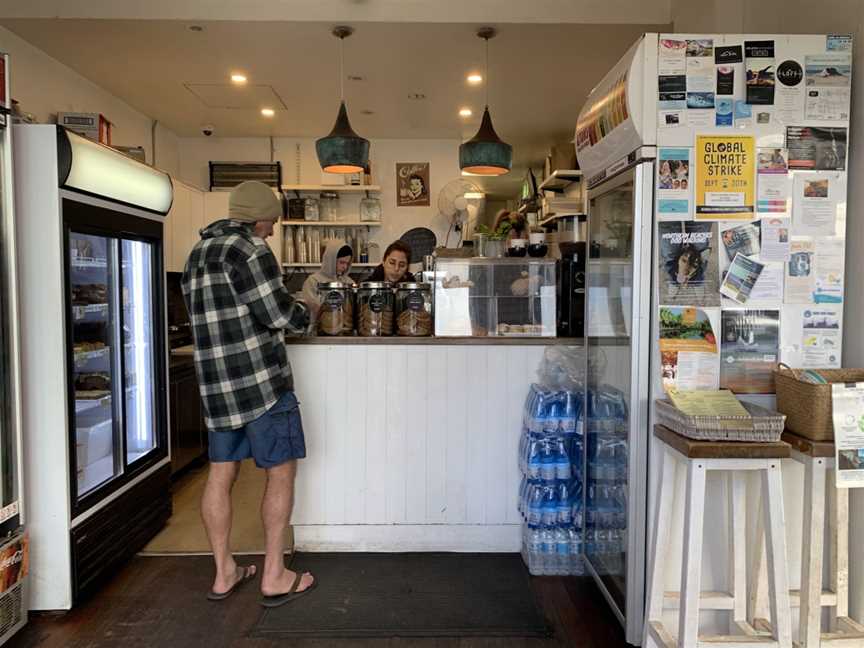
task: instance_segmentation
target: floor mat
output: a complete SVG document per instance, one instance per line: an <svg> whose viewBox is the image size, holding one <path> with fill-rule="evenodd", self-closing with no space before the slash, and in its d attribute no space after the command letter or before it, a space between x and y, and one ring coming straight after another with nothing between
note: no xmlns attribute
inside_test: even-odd
<svg viewBox="0 0 864 648"><path fill-rule="evenodd" d="M535 602L526 568L518 554L389 553L295 553L292 569L312 572L318 581L316 591L278 608L264 610L252 632L252 637L289 637L353 638L374 637L548 637L549 629Z"/></svg>

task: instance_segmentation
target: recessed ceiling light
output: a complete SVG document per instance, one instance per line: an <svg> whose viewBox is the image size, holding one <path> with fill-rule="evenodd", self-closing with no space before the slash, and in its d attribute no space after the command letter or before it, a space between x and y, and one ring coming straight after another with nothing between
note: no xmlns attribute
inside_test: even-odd
<svg viewBox="0 0 864 648"><path fill-rule="evenodd" d="M459 110L459 115L462 117L468 117L472 116L473 112L470 108L463 108Z"/></svg>
<svg viewBox="0 0 864 648"><path fill-rule="evenodd" d="M374 113L374 111L368 109L364 109L360 111L361 114L366 115L373 115Z"/></svg>
<svg viewBox="0 0 864 648"><path fill-rule="evenodd" d="M202 32L204 31L204 27L200 25L189 25L188 28L190 31L197 32Z"/></svg>
<svg viewBox="0 0 864 648"><path fill-rule="evenodd" d="M350 81L360 82L365 80L363 76L352 75L348 75L347 78Z"/></svg>
<svg viewBox="0 0 864 648"><path fill-rule="evenodd" d="M247 78L244 74L238 73L232 73L231 76L231 81L237 84L243 84L247 82Z"/></svg>
<svg viewBox="0 0 864 648"><path fill-rule="evenodd" d="M271 108L262 108L261 110L261 114L266 117L273 117L275 114L275 110Z"/></svg>
<svg viewBox="0 0 864 648"><path fill-rule="evenodd" d="M426 95L422 93L410 93L408 96L409 99L414 100L424 100L426 99Z"/></svg>
<svg viewBox="0 0 864 648"><path fill-rule="evenodd" d="M476 73L472 73L467 76L467 81L472 84L477 84L482 83L483 79L482 75Z"/></svg>

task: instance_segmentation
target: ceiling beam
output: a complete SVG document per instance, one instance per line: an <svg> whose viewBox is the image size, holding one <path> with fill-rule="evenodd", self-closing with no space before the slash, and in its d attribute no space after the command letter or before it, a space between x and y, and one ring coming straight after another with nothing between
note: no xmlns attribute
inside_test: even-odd
<svg viewBox="0 0 864 648"><path fill-rule="evenodd" d="M149 0L145 2L138 0L30 0L26 2L0 0L0 18L67 18L90 19L195 20L384 22L501 23L662 24L671 22L672 0L359 0Z"/></svg>

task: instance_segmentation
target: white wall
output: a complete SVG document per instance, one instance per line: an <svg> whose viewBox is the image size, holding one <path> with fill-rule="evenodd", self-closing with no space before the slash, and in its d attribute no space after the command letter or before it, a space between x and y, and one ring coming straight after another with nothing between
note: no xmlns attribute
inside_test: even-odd
<svg viewBox="0 0 864 648"><path fill-rule="evenodd" d="M55 123L57 112L100 112L114 124L112 139L113 145L145 147L148 163L153 161L152 144L152 119L129 105L39 49L31 45L7 29L0 27L0 49L10 55L10 77L12 98L20 102L22 110L34 114L40 123ZM178 173L178 137L166 127L156 127L157 154L156 165L172 175Z"/></svg>
<svg viewBox="0 0 864 648"><path fill-rule="evenodd" d="M442 245L446 237L450 221L440 215L437 208L437 200L440 190L448 181L461 178L458 162L458 147L461 140L404 140L380 139L371 141L370 157L374 184L381 185L382 189L380 196L383 209L383 226L373 229L372 240L383 246L398 238L410 228L422 226L432 228ZM270 142L269 138L224 138L202 137L180 138L180 179L205 190L209 188L208 161L271 161ZM321 172L314 146L314 138L273 138L273 160L282 162L284 184L320 184ZM396 162L423 162L430 161L430 207L396 207ZM360 203L357 196L341 196L342 209L351 212ZM452 246L456 235L451 233L450 241Z"/></svg>

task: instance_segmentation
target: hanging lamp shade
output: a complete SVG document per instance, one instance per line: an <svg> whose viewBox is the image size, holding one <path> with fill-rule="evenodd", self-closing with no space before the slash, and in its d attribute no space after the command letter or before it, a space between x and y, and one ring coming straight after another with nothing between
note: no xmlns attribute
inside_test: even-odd
<svg viewBox="0 0 864 648"><path fill-rule="evenodd" d="M496 176L508 173L512 165L512 146L502 141L495 132L487 105L484 111L480 127L476 135L472 139L460 144L459 151L460 168L464 171L471 174Z"/></svg>
<svg viewBox="0 0 864 648"><path fill-rule="evenodd" d="M368 140L357 135L350 126L346 105L343 99L340 106L336 121L330 134L316 141L316 150L320 165L323 171L330 173L346 174L362 172L368 165L370 145Z"/></svg>

